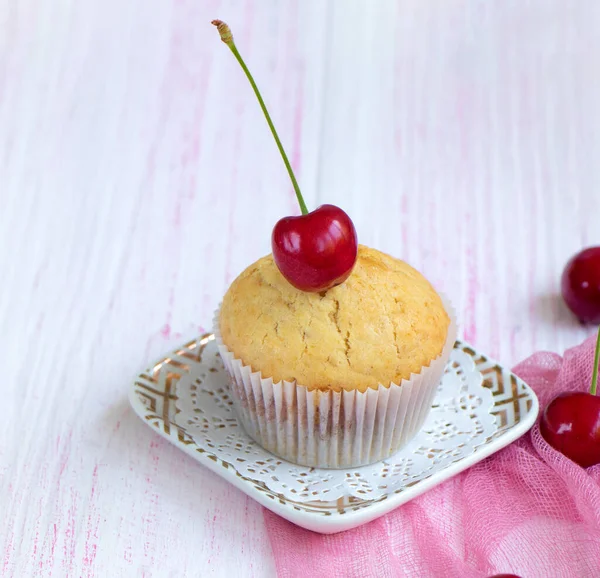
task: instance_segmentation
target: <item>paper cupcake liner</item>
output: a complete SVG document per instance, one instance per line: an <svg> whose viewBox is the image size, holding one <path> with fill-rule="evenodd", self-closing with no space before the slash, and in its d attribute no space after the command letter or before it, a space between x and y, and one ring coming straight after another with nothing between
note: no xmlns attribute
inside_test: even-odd
<svg viewBox="0 0 600 578"><path fill-rule="evenodd" d="M239 418L249 436L268 451L288 461L311 467L338 469L363 466L388 458L409 442L421 428L431 408L436 391L456 339L456 315L449 301L442 297L450 322L447 338L441 354L409 379L361 392L354 390L341 392L312 390L295 382L280 381L276 383L237 358L222 341L219 326L220 307L215 314L214 331L220 354L230 379L232 397Z"/></svg>

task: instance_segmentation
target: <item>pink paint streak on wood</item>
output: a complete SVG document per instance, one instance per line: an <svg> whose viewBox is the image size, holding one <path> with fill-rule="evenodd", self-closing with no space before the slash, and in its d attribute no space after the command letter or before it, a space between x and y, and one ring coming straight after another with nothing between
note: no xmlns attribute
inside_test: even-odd
<svg viewBox="0 0 600 578"><path fill-rule="evenodd" d="M89 500L85 534L85 552L82 561L82 566L86 571L88 576L92 577L95 575L94 568L94 564L98 547L98 542L99 538L98 531L100 523L100 517L97 508L98 470L97 464L93 470L90 496Z"/></svg>
<svg viewBox="0 0 600 578"><path fill-rule="evenodd" d="M14 567L14 563L12 559L15 550L14 539L14 522L10 521L6 528L6 535L5 550L3 558L3 574L7 576L11 573Z"/></svg>
<svg viewBox="0 0 600 578"><path fill-rule="evenodd" d="M464 328L463 332L465 340L476 345L477 333L476 310L478 295L478 283L474 250L471 246L465 250L467 273L466 306L464 313Z"/></svg>
<svg viewBox="0 0 600 578"><path fill-rule="evenodd" d="M77 529L80 514L78 506L79 500L79 493L72 488L67 491L68 498L68 502L65 513L66 521L64 525L63 536L63 553L62 568L67 576L71 573L75 562L77 542Z"/></svg>

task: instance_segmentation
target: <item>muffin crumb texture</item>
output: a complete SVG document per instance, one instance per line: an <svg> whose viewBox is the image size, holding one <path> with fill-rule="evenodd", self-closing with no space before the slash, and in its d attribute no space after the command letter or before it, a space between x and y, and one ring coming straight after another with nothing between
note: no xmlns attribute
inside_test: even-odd
<svg viewBox="0 0 600 578"><path fill-rule="evenodd" d="M270 255L259 260L246 269L231 285L224 298L220 313L219 326L223 342L236 357L267 379L294 381L310 389L331 390L361 390L401 382L440 355L445 343L450 321L441 299L427 280L408 264L375 250L360 245L356 265L351 275L344 283L321 294L303 292L296 289L284 279Z"/></svg>

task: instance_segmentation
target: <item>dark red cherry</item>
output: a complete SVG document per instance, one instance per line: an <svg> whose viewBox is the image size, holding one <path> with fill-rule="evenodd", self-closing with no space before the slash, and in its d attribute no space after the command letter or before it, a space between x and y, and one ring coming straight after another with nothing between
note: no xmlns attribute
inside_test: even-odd
<svg viewBox="0 0 600 578"><path fill-rule="evenodd" d="M540 423L540 432L546 441L553 447L584 468L600 463L600 397L583 392L562 393L551 401L543 413Z"/></svg>
<svg viewBox="0 0 600 578"><path fill-rule="evenodd" d="M600 324L600 247L592 247L582 251L573 257L567 264L563 273L561 284L563 298L570 309L583 323Z"/></svg>
<svg viewBox="0 0 600 578"><path fill-rule="evenodd" d="M584 468L600 463L600 397L596 395L597 389L600 360L600 327L597 339L590 392L568 392L559 395L550 402L543 413L540 422L540 433L549 444L570 459Z"/></svg>
<svg viewBox="0 0 600 578"><path fill-rule="evenodd" d="M277 222L272 233L272 249L275 261L283 276L295 287L304 291L321 292L341 283L349 276L356 262L358 248L356 231L350 217L341 209L332 205L324 205L309 213L306 206L291 165L259 91L235 44L231 31L225 23L219 20L213 20L212 24L216 26L222 40L230 49L246 75L254 91L278 148L293 185L302 215L295 217L286 217Z"/></svg>
<svg viewBox="0 0 600 578"><path fill-rule="evenodd" d="M349 276L356 262L358 247L356 230L349 216L341 209L333 205L326 204L305 215L285 217L277 222L272 232L272 250L275 261L283 276L295 287L304 291L321 292L341 283Z"/></svg>

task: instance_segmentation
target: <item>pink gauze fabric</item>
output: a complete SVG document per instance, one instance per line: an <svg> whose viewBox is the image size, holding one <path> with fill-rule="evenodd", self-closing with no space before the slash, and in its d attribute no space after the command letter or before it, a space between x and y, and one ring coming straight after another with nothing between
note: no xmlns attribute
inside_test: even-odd
<svg viewBox="0 0 600 578"><path fill-rule="evenodd" d="M278 575L283 578L353 577L482 578L498 573L513 573L525 578L600 578L600 464L584 470L551 448L541 436L537 423L530 432L503 450L423 495L374 521L350 531L328 536L304 530L265 510L265 519L275 558ZM591 380L595 339L591 339L565 353L565 357L540 351L520 364L513 370L536 391L542 409L559 392L588 390Z"/></svg>

